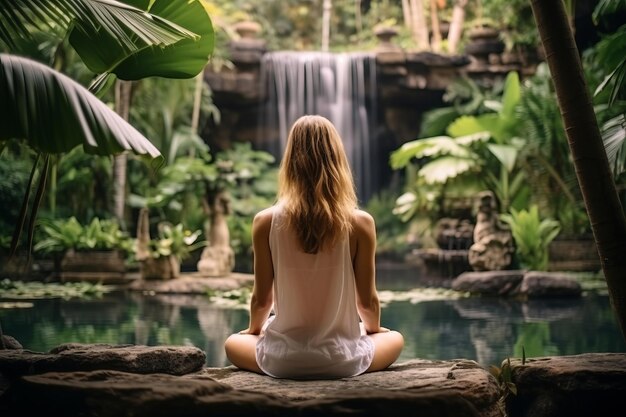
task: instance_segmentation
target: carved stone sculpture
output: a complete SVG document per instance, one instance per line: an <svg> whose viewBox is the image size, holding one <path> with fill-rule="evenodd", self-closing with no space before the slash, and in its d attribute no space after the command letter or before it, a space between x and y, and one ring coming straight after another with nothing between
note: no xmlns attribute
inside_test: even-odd
<svg viewBox="0 0 626 417"><path fill-rule="evenodd" d="M479 206L477 215L476 224L474 228L473 237L474 242L469 250L468 257L469 264L475 271L504 270L511 264L514 247L513 239L510 229L501 223L498 216L495 197L491 191L485 191L478 194L479 202Z"/></svg>
<svg viewBox="0 0 626 417"><path fill-rule="evenodd" d="M137 230L137 244L135 252L135 257L140 263L140 269L142 278L147 280L158 279L166 280L178 278L180 275L180 261L175 255L163 256L154 259L150 254L149 246L150 242L149 212L147 208L141 208L138 221Z"/></svg>
<svg viewBox="0 0 626 417"><path fill-rule="evenodd" d="M210 197L212 202L205 204L205 209L210 215L209 229L206 234L209 244L205 247L197 264L198 271L202 276L211 277L226 276L230 274L234 268L235 262L234 252L230 244L230 237L226 217L230 212L230 197L225 191L221 191Z"/></svg>

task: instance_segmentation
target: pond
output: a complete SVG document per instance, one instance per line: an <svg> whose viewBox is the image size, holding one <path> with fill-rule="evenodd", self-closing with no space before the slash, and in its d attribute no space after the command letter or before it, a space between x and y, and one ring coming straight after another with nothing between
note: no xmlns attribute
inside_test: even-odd
<svg viewBox="0 0 626 417"><path fill-rule="evenodd" d="M498 365L508 357L521 357L523 348L527 357L602 352L626 352L626 346L612 313L608 296L595 294L573 299L544 299L525 302L511 299L466 297L430 299L400 291L398 281L378 280L382 299L396 300L385 303L382 313L382 325L402 331L406 342L400 361L416 358L431 359L470 358L485 366ZM223 341L232 333L248 326L248 313L246 307L230 308L211 301L207 295L152 295L122 291L107 293L96 299L45 299L30 301L32 308L0 308L0 319L4 332L15 337L26 349L43 352L65 342L159 345L166 344L196 346L207 353L207 366L224 366L230 364L223 353ZM431 289L431 296L438 293Z"/></svg>

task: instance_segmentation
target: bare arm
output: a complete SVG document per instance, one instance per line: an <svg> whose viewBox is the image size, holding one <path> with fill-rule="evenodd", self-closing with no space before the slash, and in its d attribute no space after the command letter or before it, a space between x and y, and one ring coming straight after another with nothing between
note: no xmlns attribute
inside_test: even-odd
<svg viewBox="0 0 626 417"><path fill-rule="evenodd" d="M256 215L253 221L252 234L254 257L254 283L250 308L250 319L249 328L241 333L255 334L256 335L260 334L262 328L270 313L273 303L273 285L274 273L269 243L269 234L271 225L272 213L271 209L266 209Z"/></svg>
<svg viewBox="0 0 626 417"><path fill-rule="evenodd" d="M380 305L375 282L375 266L376 232L374 219L367 213L359 211L356 217L354 232L356 249L353 258L353 267L355 274L357 302L357 308L365 329L368 334L381 332L387 330L380 327Z"/></svg>

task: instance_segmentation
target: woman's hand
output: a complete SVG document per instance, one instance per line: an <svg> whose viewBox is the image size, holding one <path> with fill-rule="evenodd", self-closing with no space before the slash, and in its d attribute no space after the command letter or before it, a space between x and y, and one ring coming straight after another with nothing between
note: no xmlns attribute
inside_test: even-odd
<svg viewBox="0 0 626 417"><path fill-rule="evenodd" d="M254 335L260 335L260 331L257 332L253 331L249 328L242 330L237 333L243 335L245 334Z"/></svg>
<svg viewBox="0 0 626 417"><path fill-rule="evenodd" d="M368 331L367 333L368 335L371 334L380 333L389 332L390 330L388 328L380 326L378 330L376 331L371 331L373 332Z"/></svg>

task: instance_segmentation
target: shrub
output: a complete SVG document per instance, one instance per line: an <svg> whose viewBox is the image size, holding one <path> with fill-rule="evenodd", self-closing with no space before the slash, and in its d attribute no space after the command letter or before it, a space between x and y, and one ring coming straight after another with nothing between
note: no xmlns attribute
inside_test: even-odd
<svg viewBox="0 0 626 417"><path fill-rule="evenodd" d="M516 254L519 262L522 267L533 270L546 270L548 262L548 246L560 232L560 225L558 221L549 218L541 219L539 215L538 207L534 205L528 210L519 210L511 209L509 214L502 214L501 219L509 225L516 245Z"/></svg>

